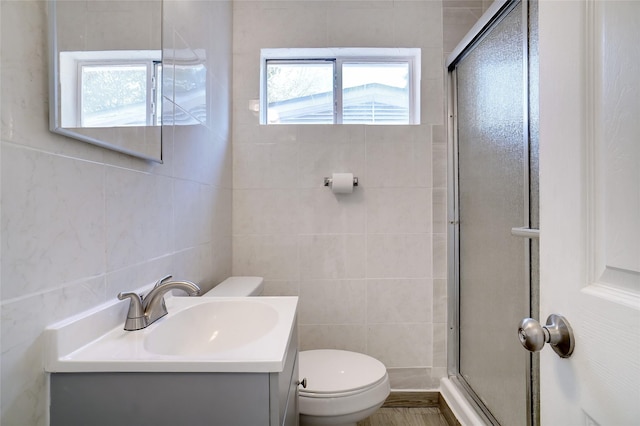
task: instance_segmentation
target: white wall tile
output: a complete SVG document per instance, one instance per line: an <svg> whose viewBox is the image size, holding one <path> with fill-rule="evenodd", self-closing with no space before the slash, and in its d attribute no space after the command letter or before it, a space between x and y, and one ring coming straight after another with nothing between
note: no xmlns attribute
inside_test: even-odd
<svg viewBox="0 0 640 426"><path fill-rule="evenodd" d="M423 5L416 7L411 7L411 2L406 0L398 2L398 7L394 7L393 16L395 29L394 40L397 46L402 46L411 47L415 46L435 48L442 51L442 26L441 13L442 15L441 3L437 1L425 1Z"/></svg>
<svg viewBox="0 0 640 426"><path fill-rule="evenodd" d="M119 292L128 292L153 283L166 276L176 274L171 257L167 256L155 259L142 263L138 263L134 265L105 274L105 292L106 296L105 300L114 300ZM123 303L123 309L127 304Z"/></svg>
<svg viewBox="0 0 640 426"><path fill-rule="evenodd" d="M354 188L354 192L350 194L335 194L327 187L321 187L316 188L301 189L296 192L299 199L298 209L294 219L299 225L298 231L302 234L361 234L365 232L366 219L365 211L367 195L365 189L360 187Z"/></svg>
<svg viewBox="0 0 640 426"><path fill-rule="evenodd" d="M330 177L334 173L351 173L363 182L367 182L367 177L365 174L365 144L361 141L352 141L347 143L339 141L326 140L321 142L303 143L299 144L299 154L297 169L297 174L300 186L306 188L322 188L325 177Z"/></svg>
<svg viewBox="0 0 640 426"><path fill-rule="evenodd" d="M433 278L447 279L447 234L433 234Z"/></svg>
<svg viewBox="0 0 640 426"><path fill-rule="evenodd" d="M300 290L300 285L299 281L279 280L265 280L264 285L263 296L299 296Z"/></svg>
<svg viewBox="0 0 640 426"><path fill-rule="evenodd" d="M431 234L375 234L367 236L367 278L428 278L432 276L432 261Z"/></svg>
<svg viewBox="0 0 640 426"><path fill-rule="evenodd" d="M447 323L447 313L448 309L447 302L447 279L433 279L433 323Z"/></svg>
<svg viewBox="0 0 640 426"><path fill-rule="evenodd" d="M223 239L230 238L232 234L232 201L233 195L231 188L222 188L215 186L202 186L203 197L211 204L206 204L209 213L205 213L205 217L209 218L209 225L212 233L208 236L209 240L215 243L219 238ZM205 233L209 230L205 228Z"/></svg>
<svg viewBox="0 0 640 426"><path fill-rule="evenodd" d="M44 346L42 331L47 325L102 303L105 299L104 277L99 277L77 282L64 287L3 303L1 307L2 313L2 350L0 373L2 400L2 425L45 425L47 405L47 390L42 366Z"/></svg>
<svg viewBox="0 0 640 426"><path fill-rule="evenodd" d="M414 368L406 367L404 368L388 368L388 372L392 391L394 390L419 389L433 389L438 387L438 383L434 386L431 385L431 368Z"/></svg>
<svg viewBox="0 0 640 426"><path fill-rule="evenodd" d="M367 324L414 323L430 323L432 319L432 281L428 279L417 279L413 280L399 279L372 280L367 279Z"/></svg>
<svg viewBox="0 0 640 426"><path fill-rule="evenodd" d="M214 171L212 167L216 159L214 155L215 149L215 137L209 129L204 125L195 121L192 124L186 125L175 124L174 129L174 149L172 161L173 167L173 175L176 177L206 183L213 183L217 170ZM181 109L176 105L176 114L185 114L177 111Z"/></svg>
<svg viewBox="0 0 640 426"><path fill-rule="evenodd" d="M268 8L255 7L259 2L253 2L254 7L236 8L234 12L234 53L242 53L251 52L264 47L277 47L289 45L293 42L297 45L292 47L326 47L327 39L327 28L325 6L320 2L307 2L302 8L292 2L288 4L284 2L279 5L275 2Z"/></svg>
<svg viewBox="0 0 640 426"><path fill-rule="evenodd" d="M31 343L39 336L47 325L88 309L106 301L105 288L105 281L103 277L96 277L71 283L66 286L42 292L31 297L25 297L8 300L2 304L2 317L1 326L3 339L2 344L2 354L18 346ZM20 330L19 334L14 332Z"/></svg>
<svg viewBox="0 0 640 426"><path fill-rule="evenodd" d="M432 344L431 340L432 332L432 324L374 324L368 326L367 335L367 353L383 362L389 368L415 366L429 366L432 362Z"/></svg>
<svg viewBox="0 0 640 426"><path fill-rule="evenodd" d="M28 343L24 343L2 353L0 361L2 402L2 424L12 426L30 425L41 426L47 425L46 421L47 399L45 376L42 370L42 356L45 346L42 338L38 338Z"/></svg>
<svg viewBox="0 0 640 426"><path fill-rule="evenodd" d="M432 198L431 189L427 188L369 188L366 192L367 205L366 209L367 219L367 232L371 234L394 233L424 233L431 232L432 222L431 218L432 214L431 202Z"/></svg>
<svg viewBox="0 0 640 426"><path fill-rule="evenodd" d="M421 53L422 59L421 77L426 80L433 79L442 79L445 73L444 60L442 56L442 47L433 47L431 48L422 49Z"/></svg>
<svg viewBox="0 0 640 426"><path fill-rule="evenodd" d="M300 285L299 318L300 324L365 324L366 295L366 280L301 280Z"/></svg>
<svg viewBox="0 0 640 426"><path fill-rule="evenodd" d="M365 240L364 235L341 234L339 235L302 235L298 236L300 255L300 269L303 279L329 279L352 278L365 278Z"/></svg>
<svg viewBox="0 0 640 426"><path fill-rule="evenodd" d="M229 123L218 122L219 126L172 126L170 119L174 101L172 91L165 91L165 112L168 116L163 129L163 164L151 163L51 133L48 129L48 84L46 42L47 1L0 2L2 41L1 105L2 215L2 300L0 305L2 319L1 414L0 423L8 426L45 425L47 405L45 375L42 368L43 345L40 337L45 326L114 298L118 292L132 290L151 283L168 273L207 284L231 274L231 160ZM228 66L209 67L218 82L230 81L231 68L231 1L195 2L183 1L179 7L195 6L216 9L216 19L228 25L211 26L204 13L197 13L208 26L199 29L191 22L185 27L193 29L193 37L186 31L181 33L187 46L218 50L204 57ZM230 120L230 87L215 83L210 88L216 98L215 113ZM181 28L179 19L166 28L164 42L170 54L173 42L173 28ZM215 44L199 45L203 41L210 40L217 27ZM165 7L175 6L179 2L164 2ZM135 33L138 28L129 24L127 30Z"/></svg>
<svg viewBox="0 0 640 426"><path fill-rule="evenodd" d="M247 189L245 190L235 190L233 198L233 210L234 214L233 225L233 234L238 235L265 234L297 234L299 227L299 216L293 213L299 210L297 194L293 190L283 189Z"/></svg>
<svg viewBox="0 0 640 426"><path fill-rule="evenodd" d="M355 9L341 8L332 9L328 11L326 28L327 34L326 46L337 47L397 47L394 37L394 23L393 19L389 19L391 11L387 8L379 8L373 7L364 9L360 8Z"/></svg>
<svg viewBox="0 0 640 426"><path fill-rule="evenodd" d="M435 367L447 367L447 339L448 327L446 323L438 323L433 325L433 333L432 337L433 353L433 360L432 365Z"/></svg>
<svg viewBox="0 0 640 426"><path fill-rule="evenodd" d="M438 188L447 188L447 148L446 144L442 143L437 143L432 146L433 170L433 187Z"/></svg>
<svg viewBox="0 0 640 426"><path fill-rule="evenodd" d="M421 123L426 124L441 124L443 121L445 96L444 95L444 86L441 78L437 78L433 79L422 79L422 87L421 98L426 98L432 100L422 105L425 105L421 110Z"/></svg>
<svg viewBox="0 0 640 426"><path fill-rule="evenodd" d="M318 143L322 144L329 143L335 143L356 144L364 141L367 126L361 125L350 125L338 126L323 124L314 125L309 123L309 125L289 126L265 126L269 129L273 128L290 127L297 130L298 140L303 143Z"/></svg>
<svg viewBox="0 0 640 426"><path fill-rule="evenodd" d="M324 349L335 349L348 350L362 353L366 353L366 326L357 324L320 324L316 325L299 325L299 350Z"/></svg>
<svg viewBox="0 0 640 426"><path fill-rule="evenodd" d="M267 144L233 144L233 187L238 189L249 188L295 188L300 186L298 173L296 166L298 147L296 143L271 143Z"/></svg>
<svg viewBox="0 0 640 426"><path fill-rule="evenodd" d="M362 181L366 187L431 187L431 145L427 139L423 141L413 141L405 139L391 140L375 142L368 134L366 148L366 180Z"/></svg>
<svg viewBox="0 0 640 426"><path fill-rule="evenodd" d="M174 206L178 206L175 211L172 223L172 234L175 239L173 246L177 251L200 244L208 241L208 237L211 231L209 219L204 216L211 213L211 205L206 205L209 209L205 211L205 204L207 200L203 198L201 189L202 185L196 182L184 181L173 181L173 197L172 202Z"/></svg>
<svg viewBox="0 0 640 426"><path fill-rule="evenodd" d="M482 2L477 0L475 7L469 7L469 4L463 5L455 5L459 7L451 7L453 2L448 2L443 9L443 18L445 25L443 35L443 44L445 53L450 53L457 45L476 22L482 14Z"/></svg>
<svg viewBox="0 0 640 426"><path fill-rule="evenodd" d="M100 165L21 148L7 144L2 146L2 299L6 300L100 273L105 268L104 247L105 243L104 168Z"/></svg>
<svg viewBox="0 0 640 426"><path fill-rule="evenodd" d="M413 142L426 143L430 141L429 126L419 125L408 125L404 126L392 125L377 125L375 126L369 126L365 127L365 135L367 143L379 143L384 142L388 143L409 142Z"/></svg>
<svg viewBox="0 0 640 426"><path fill-rule="evenodd" d="M434 188L432 201L433 203L433 212L432 216L433 220L433 232L445 234L448 228L447 196L447 188Z"/></svg>
<svg viewBox="0 0 640 426"><path fill-rule="evenodd" d="M105 207L107 271L113 271L169 252L173 241L172 182L168 177L147 174L121 169L109 167L106 172L105 184L106 186Z"/></svg>
<svg viewBox="0 0 640 426"><path fill-rule="evenodd" d="M300 269L298 257L297 236L293 235L233 235L233 275L241 275L260 276L270 280L298 280L300 276Z"/></svg>
<svg viewBox="0 0 640 426"><path fill-rule="evenodd" d="M234 96L238 99L259 99L260 93L260 80L259 76L256 72L260 66L260 52L258 50L245 53L239 53L234 56L233 66L235 70L233 82L233 90ZM249 109L248 103L241 103L240 106ZM242 141L246 143L248 141Z"/></svg>

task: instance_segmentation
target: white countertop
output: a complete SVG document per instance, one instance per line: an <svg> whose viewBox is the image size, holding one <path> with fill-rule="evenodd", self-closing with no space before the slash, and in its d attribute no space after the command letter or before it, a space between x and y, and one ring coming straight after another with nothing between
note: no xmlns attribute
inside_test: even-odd
<svg viewBox="0 0 640 426"><path fill-rule="evenodd" d="M143 330L129 331L123 330L128 301L108 304L48 327L45 331L46 345L45 371L50 372L281 372L284 367L286 352L294 330L298 297L255 297L249 298L175 297L167 295L165 299L169 314ZM272 306L278 313L277 323L268 333L256 340L239 347L206 355L164 355L150 352L145 347L145 337L169 318L196 304L209 303L214 310L217 303L230 303L247 300Z"/></svg>

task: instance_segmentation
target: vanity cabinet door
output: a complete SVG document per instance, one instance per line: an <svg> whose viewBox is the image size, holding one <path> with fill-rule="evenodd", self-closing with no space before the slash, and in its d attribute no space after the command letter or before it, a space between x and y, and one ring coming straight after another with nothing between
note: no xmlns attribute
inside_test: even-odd
<svg viewBox="0 0 640 426"><path fill-rule="evenodd" d="M88 426L143 425L166 426L186 425L211 426L266 426L270 424L269 415L269 375L264 373L55 373L51 375L50 426Z"/></svg>
<svg viewBox="0 0 640 426"><path fill-rule="evenodd" d="M288 397L282 423L282 426L297 426L299 422L298 392L298 358L296 353L296 357L289 387Z"/></svg>
<svg viewBox="0 0 640 426"><path fill-rule="evenodd" d="M282 372L278 373L271 373L271 419L270 424L273 426L294 425L298 425L297 415L290 415L293 409L297 414L297 391L298 371L298 351L297 330L294 330L292 338L288 348L284 368Z"/></svg>

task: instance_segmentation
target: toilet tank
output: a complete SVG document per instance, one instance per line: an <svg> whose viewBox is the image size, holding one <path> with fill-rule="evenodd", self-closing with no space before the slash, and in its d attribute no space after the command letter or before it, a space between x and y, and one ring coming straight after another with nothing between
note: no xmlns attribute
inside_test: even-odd
<svg viewBox="0 0 640 426"><path fill-rule="evenodd" d="M263 291L264 282L263 277L245 276L235 276L228 278L204 294L202 297L237 297L260 296Z"/></svg>

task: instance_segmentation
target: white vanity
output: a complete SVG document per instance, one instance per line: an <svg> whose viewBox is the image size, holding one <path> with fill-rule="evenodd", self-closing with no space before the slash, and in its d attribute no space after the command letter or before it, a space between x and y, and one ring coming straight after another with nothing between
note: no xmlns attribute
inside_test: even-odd
<svg viewBox="0 0 640 426"><path fill-rule="evenodd" d="M122 327L126 311L121 304L114 304L50 327L46 331L48 350L46 369L50 374L50 422L51 426L96 425L222 425L226 426L298 425L298 390L296 297L231 298L167 297L168 315L146 328L138 331L124 331Z"/></svg>

